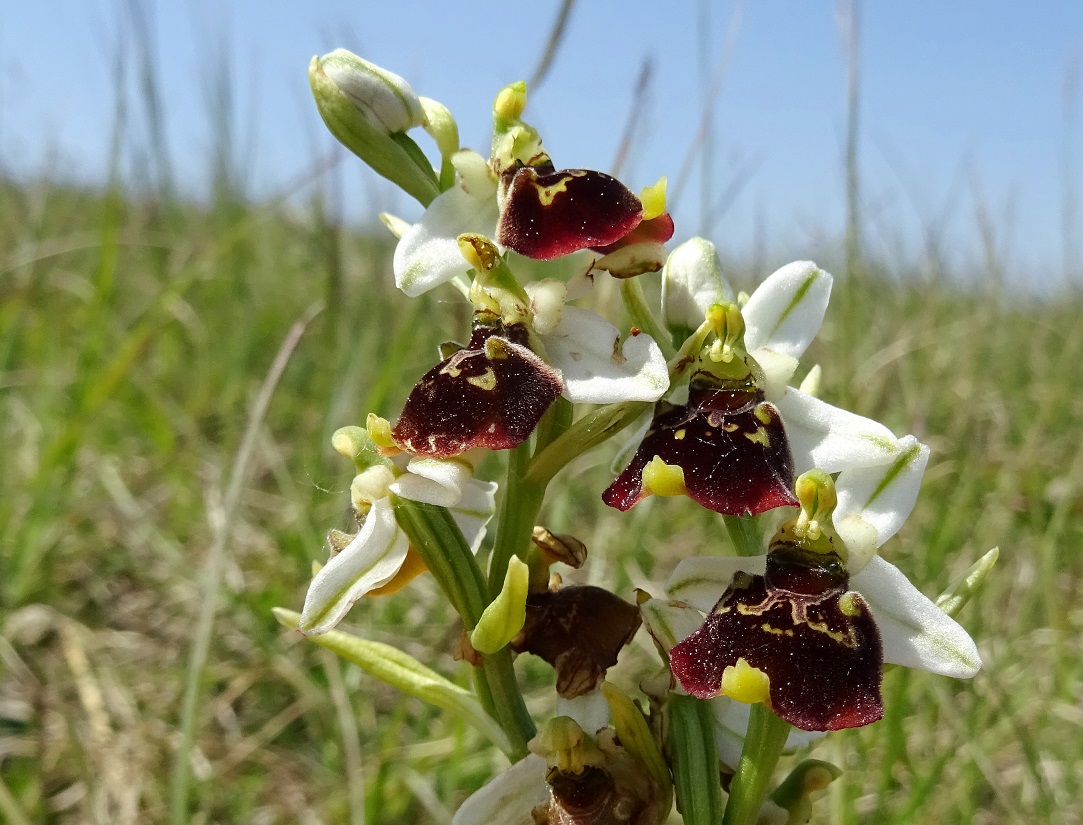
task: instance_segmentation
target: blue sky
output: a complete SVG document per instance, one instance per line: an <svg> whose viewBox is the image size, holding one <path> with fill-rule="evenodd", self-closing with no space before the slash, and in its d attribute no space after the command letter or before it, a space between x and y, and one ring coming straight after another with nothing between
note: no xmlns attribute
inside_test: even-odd
<svg viewBox="0 0 1083 825"><path fill-rule="evenodd" d="M418 92L448 104L460 124L464 144L485 150L491 97L502 84L532 73L559 2L521 3L380 2L329 0L313 3L128 0L53 0L47 3L8 3L0 22L0 170L21 175L46 174L92 182L104 179L117 115L117 64L124 78L126 167L135 178L147 166L148 128L139 90L140 59L132 9L145 9L163 101L165 143L177 183L191 193L204 191L216 136L214 101L228 92L234 155L246 191L262 198L304 178L331 145L308 95L306 69L310 56L344 46L407 77ZM549 77L531 96L528 113L559 166L609 169L633 104L634 83L645 58L653 61L653 79L641 108L631 158L620 174L635 189L666 173L674 187L703 118L706 81L724 61L726 69L710 122L709 162L696 161L690 181L673 204L679 238L702 232L717 242L728 258L773 266L837 243L845 222L842 156L845 144L847 64L833 1L643 3L581 0ZM868 246L901 271L919 264L930 237L961 270L981 262L981 224L986 222L1008 269L1051 284L1062 278L1064 253L1083 245L1083 122L1078 113L1083 77L1065 94L1083 43L1083 2L865 2L861 6L860 160L864 228ZM360 219L380 208L416 215L412 204L348 159L337 167L348 217ZM707 219L702 205L722 199L735 191L724 214ZM1069 232L1063 229L1067 193Z"/></svg>

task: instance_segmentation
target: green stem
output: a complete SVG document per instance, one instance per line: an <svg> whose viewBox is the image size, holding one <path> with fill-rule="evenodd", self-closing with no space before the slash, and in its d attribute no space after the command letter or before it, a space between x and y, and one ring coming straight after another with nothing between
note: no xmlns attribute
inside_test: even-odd
<svg viewBox="0 0 1083 825"><path fill-rule="evenodd" d="M753 825L756 820L774 770L785 744L791 726L776 716L761 702L751 706L750 720L737 772L731 782L729 798L722 823L726 825Z"/></svg>
<svg viewBox="0 0 1083 825"><path fill-rule="evenodd" d="M490 599L487 593L484 577L460 530L447 509L392 496L397 521L462 619L468 632L475 627ZM476 674L478 699L506 733L512 747L512 759L519 759L527 754L526 744L536 733L533 722L526 708L513 671L510 653L505 649L495 654L482 656L482 667Z"/></svg>
<svg viewBox="0 0 1083 825"><path fill-rule="evenodd" d="M723 515L723 521L728 534L735 548L737 555L742 556L754 556L762 554L763 550L762 544L763 540L755 521L755 517L741 516L733 516Z"/></svg>
<svg viewBox="0 0 1083 825"><path fill-rule="evenodd" d="M662 326L653 315L645 298L639 278L625 278L620 281L621 296L626 310L635 326L653 338L660 348L667 361L671 360L676 355L676 350L672 343L671 336Z"/></svg>
<svg viewBox="0 0 1083 825"><path fill-rule="evenodd" d="M672 694L666 704L667 727L677 802L685 825L717 825L722 809L719 765L714 720L707 702L686 695Z"/></svg>
<svg viewBox="0 0 1083 825"><path fill-rule="evenodd" d="M490 561L488 586L489 598L494 598L501 590L511 557L517 555L525 558L539 511L545 494L546 484L529 481L525 478L531 455L529 442L525 442L509 452L506 480L504 486L496 538Z"/></svg>
<svg viewBox="0 0 1083 825"><path fill-rule="evenodd" d="M545 486L561 469L578 456L604 442L622 430L642 414L653 407L653 402L626 401L602 407L582 417L545 447L537 451L523 480L527 483Z"/></svg>

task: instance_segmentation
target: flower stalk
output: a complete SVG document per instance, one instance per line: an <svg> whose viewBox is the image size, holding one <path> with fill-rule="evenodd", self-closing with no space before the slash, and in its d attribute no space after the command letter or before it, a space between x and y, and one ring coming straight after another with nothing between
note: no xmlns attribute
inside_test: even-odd
<svg viewBox="0 0 1083 825"><path fill-rule="evenodd" d="M445 508L420 503L394 496L392 500L397 521L427 565L469 631L473 630L490 600L482 573L459 530ZM506 648L495 653L482 656L482 667L477 673L479 699L485 708L498 722L509 739L512 759L522 758L527 752L526 744L535 733L534 724L526 708L513 671L510 652Z"/></svg>
<svg viewBox="0 0 1083 825"><path fill-rule="evenodd" d="M737 772L731 781L730 794L722 821L723 825L754 825L766 794L773 772L785 745L790 725L777 717L762 703L751 705L751 714L744 747Z"/></svg>

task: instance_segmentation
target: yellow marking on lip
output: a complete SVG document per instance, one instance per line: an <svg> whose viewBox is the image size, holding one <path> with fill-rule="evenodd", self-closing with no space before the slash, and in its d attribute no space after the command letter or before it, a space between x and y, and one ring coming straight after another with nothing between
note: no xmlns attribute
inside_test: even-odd
<svg viewBox="0 0 1083 825"><path fill-rule="evenodd" d="M487 391L491 391L495 389L497 385L497 378L492 368L488 367L485 373L479 376L473 376L466 379L468 383L481 389Z"/></svg>
<svg viewBox="0 0 1083 825"><path fill-rule="evenodd" d="M749 440L754 443L760 444L765 447L769 446L770 441L766 429L762 427L757 427L756 433L744 433L744 436Z"/></svg>

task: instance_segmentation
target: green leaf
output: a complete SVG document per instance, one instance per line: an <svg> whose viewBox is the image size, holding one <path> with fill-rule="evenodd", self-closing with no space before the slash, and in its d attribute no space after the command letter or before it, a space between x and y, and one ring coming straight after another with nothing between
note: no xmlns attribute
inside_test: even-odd
<svg viewBox="0 0 1083 825"><path fill-rule="evenodd" d="M472 724L494 744L506 753L511 753L511 744L499 725L483 708L471 692L455 684L402 651L389 645L360 638L340 630L331 630L319 636L307 638L356 665L369 674L407 694L460 716ZM301 614L282 608L273 608L274 617L285 627L296 629Z"/></svg>
<svg viewBox="0 0 1083 825"><path fill-rule="evenodd" d="M667 703L668 735L678 807L686 825L718 825L722 808L718 757L713 718L706 702L686 695L672 694Z"/></svg>

